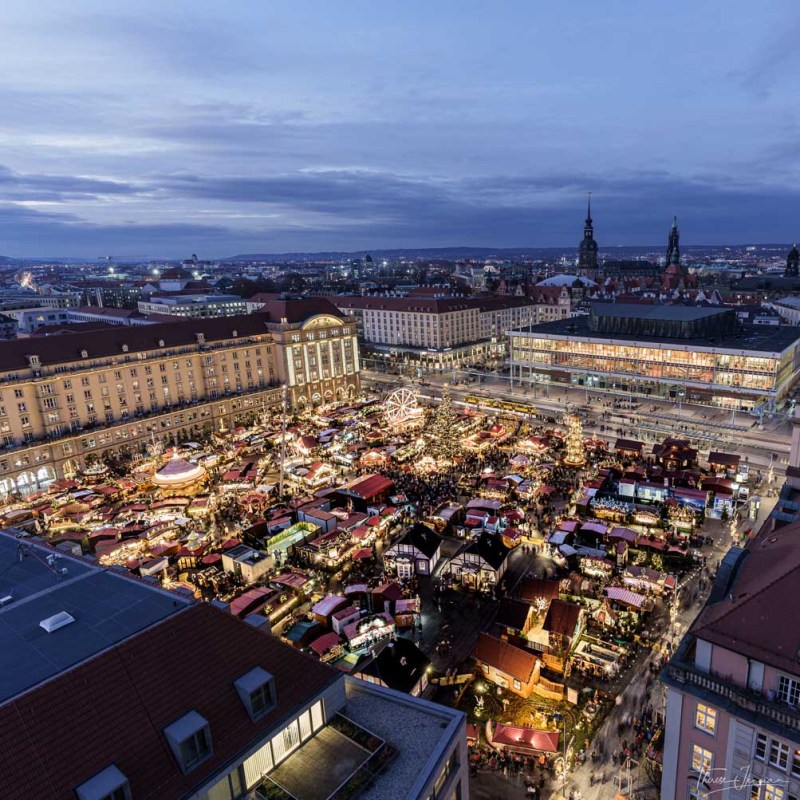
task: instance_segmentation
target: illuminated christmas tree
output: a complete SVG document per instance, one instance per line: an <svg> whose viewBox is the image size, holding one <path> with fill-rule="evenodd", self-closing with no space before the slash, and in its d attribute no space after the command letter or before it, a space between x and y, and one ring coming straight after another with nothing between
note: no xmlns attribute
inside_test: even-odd
<svg viewBox="0 0 800 800"><path fill-rule="evenodd" d="M454 410L448 386L444 385L441 402L432 414L428 430L426 454L439 462L452 462L461 454L461 447L458 417Z"/></svg>
<svg viewBox="0 0 800 800"><path fill-rule="evenodd" d="M564 464L573 467L581 467L585 462L585 455L582 426L580 419L576 416L570 416L567 420L568 429L565 441L566 449L566 453L564 459Z"/></svg>

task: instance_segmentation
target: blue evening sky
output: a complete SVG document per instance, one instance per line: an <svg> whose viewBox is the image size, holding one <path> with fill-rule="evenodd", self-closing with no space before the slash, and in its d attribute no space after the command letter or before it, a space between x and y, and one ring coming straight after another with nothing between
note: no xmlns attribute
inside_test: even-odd
<svg viewBox="0 0 800 800"><path fill-rule="evenodd" d="M592 190L599 245L661 243L676 211L685 243L791 242L800 238L800 193L796 187L800 154L800 5L794 0L482 0L337 0L116 0L31 0L3 4L0 59L0 253L9 255L220 256L249 252L466 245L509 247L574 245L580 240L586 192Z"/></svg>

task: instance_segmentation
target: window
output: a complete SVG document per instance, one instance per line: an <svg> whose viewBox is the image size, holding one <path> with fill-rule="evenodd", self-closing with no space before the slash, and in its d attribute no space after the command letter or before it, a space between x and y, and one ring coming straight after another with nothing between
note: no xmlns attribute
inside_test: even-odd
<svg viewBox="0 0 800 800"><path fill-rule="evenodd" d="M691 767L694 772L701 772L705 773L711 770L713 762L713 756L712 752L694 743L692 749Z"/></svg>
<svg viewBox="0 0 800 800"><path fill-rule="evenodd" d="M704 704L698 703L697 705L695 721L695 727L708 733L714 735L715 731L717 714L716 710Z"/></svg>
<svg viewBox="0 0 800 800"><path fill-rule="evenodd" d="M791 767L792 775L796 777L800 776L800 750L795 750L792 757L792 765Z"/></svg>
<svg viewBox="0 0 800 800"><path fill-rule="evenodd" d="M276 705L276 696L274 680L273 676L261 667L255 667L233 683L251 719L256 720L261 718Z"/></svg>
<svg viewBox="0 0 800 800"><path fill-rule="evenodd" d="M514 678L513 683L513 688L518 691L521 690L521 684L519 680Z"/></svg>
<svg viewBox="0 0 800 800"><path fill-rule="evenodd" d="M212 755L212 747L210 729L207 721L195 711L191 711L164 729L165 736L176 760L184 773L188 773Z"/></svg>
<svg viewBox="0 0 800 800"><path fill-rule="evenodd" d="M184 741L179 744L184 766L187 771L198 764L210 755L210 744L207 732L207 728L202 728L188 737Z"/></svg>
<svg viewBox="0 0 800 800"><path fill-rule="evenodd" d="M112 764L75 789L78 800L131 800L131 793L128 779L116 766Z"/></svg>
<svg viewBox="0 0 800 800"><path fill-rule="evenodd" d="M779 699L791 705L795 706L800 703L800 681L782 675L779 676L777 694Z"/></svg>
<svg viewBox="0 0 800 800"><path fill-rule="evenodd" d="M763 800L783 800L785 792L783 787L767 782L764 785Z"/></svg>
<svg viewBox="0 0 800 800"><path fill-rule="evenodd" d="M768 738L764 734L758 733L756 739L756 743L754 755L754 758L761 761L764 761L766 757Z"/></svg>
<svg viewBox="0 0 800 800"><path fill-rule="evenodd" d="M773 739L770 743L769 754L769 763L774 766L784 769L788 766L789 750L788 745Z"/></svg>

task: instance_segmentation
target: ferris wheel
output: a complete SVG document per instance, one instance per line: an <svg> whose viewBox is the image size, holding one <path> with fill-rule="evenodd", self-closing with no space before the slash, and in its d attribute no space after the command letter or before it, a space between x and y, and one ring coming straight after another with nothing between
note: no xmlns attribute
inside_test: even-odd
<svg viewBox="0 0 800 800"><path fill-rule="evenodd" d="M419 415L420 410L416 393L415 391L407 387L402 387L395 390L388 395L384 402L385 416L390 425L400 425L409 421Z"/></svg>

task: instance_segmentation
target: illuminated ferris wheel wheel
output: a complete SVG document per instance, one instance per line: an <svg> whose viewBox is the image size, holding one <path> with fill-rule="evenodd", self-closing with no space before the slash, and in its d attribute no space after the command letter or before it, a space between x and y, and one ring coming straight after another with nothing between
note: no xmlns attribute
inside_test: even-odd
<svg viewBox="0 0 800 800"><path fill-rule="evenodd" d="M388 423L393 426L397 426L402 425L419 417L421 410L419 406L416 391L407 387L402 387L395 390L388 395L384 402L384 406L385 416Z"/></svg>

